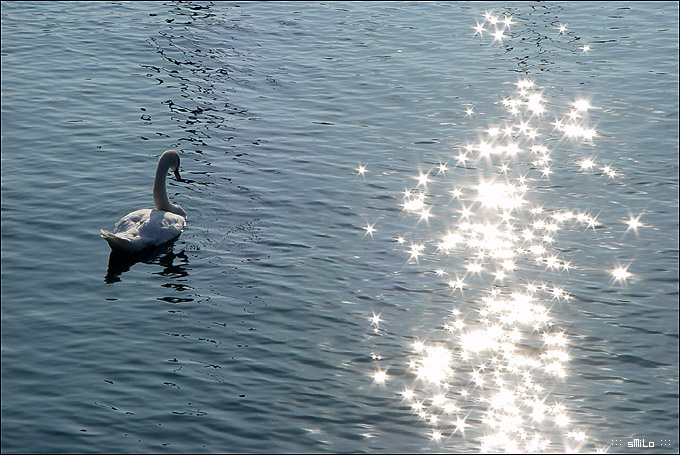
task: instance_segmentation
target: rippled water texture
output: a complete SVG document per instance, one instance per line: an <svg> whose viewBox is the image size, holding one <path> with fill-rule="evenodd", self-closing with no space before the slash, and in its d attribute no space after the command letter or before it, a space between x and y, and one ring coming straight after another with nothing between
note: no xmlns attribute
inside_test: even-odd
<svg viewBox="0 0 680 455"><path fill-rule="evenodd" d="M678 451L678 4L674 2L400 3L2 2L2 452L415 452L592 451L664 453ZM151 189L157 157L167 148L180 151L182 180L168 179L169 197L188 211L188 227L176 242L135 263L109 264L109 247L98 235L128 212L152 206Z"/></svg>

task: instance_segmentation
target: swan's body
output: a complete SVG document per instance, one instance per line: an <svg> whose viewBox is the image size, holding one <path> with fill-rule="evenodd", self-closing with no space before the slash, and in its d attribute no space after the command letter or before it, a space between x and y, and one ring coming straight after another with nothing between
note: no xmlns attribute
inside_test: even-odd
<svg viewBox="0 0 680 455"><path fill-rule="evenodd" d="M173 170L176 177L179 181L179 156L175 150L167 150L159 159L154 182L153 194L155 209L143 209L135 211L127 215L117 222L112 233L102 229L101 234L114 252L129 253L140 251L148 247L162 244L173 239L182 233L186 224L186 214L181 207L170 202L167 195L165 182L167 173L169 169Z"/></svg>

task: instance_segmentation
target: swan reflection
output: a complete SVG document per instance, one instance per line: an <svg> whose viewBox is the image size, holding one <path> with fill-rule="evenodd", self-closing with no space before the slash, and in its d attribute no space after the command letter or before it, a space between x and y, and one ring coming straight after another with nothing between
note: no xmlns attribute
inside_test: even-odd
<svg viewBox="0 0 680 455"><path fill-rule="evenodd" d="M107 284L110 284L121 281L120 275L130 270L131 267L140 262L148 264L157 264L163 267L161 271L156 273L163 276L180 277L188 276L187 266L188 262L188 257L182 249L179 253L174 253L174 245L176 238L161 245L148 248L139 252L131 254L123 254L112 251L109 257L107 272L104 279Z"/></svg>

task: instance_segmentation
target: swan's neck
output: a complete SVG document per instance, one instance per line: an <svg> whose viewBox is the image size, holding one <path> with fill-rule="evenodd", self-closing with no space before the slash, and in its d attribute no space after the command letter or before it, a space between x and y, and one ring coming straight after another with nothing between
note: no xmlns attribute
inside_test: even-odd
<svg viewBox="0 0 680 455"><path fill-rule="evenodd" d="M155 177L153 189L153 197L156 210L171 212L185 217L185 213L182 208L170 202L166 190L166 178L170 165L169 161L161 159L158 164Z"/></svg>

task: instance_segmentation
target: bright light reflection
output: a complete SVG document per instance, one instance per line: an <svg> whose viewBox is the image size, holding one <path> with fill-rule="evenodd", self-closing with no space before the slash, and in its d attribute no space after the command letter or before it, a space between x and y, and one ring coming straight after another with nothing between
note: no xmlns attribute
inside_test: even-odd
<svg viewBox="0 0 680 455"><path fill-rule="evenodd" d="M414 221L427 235L415 230L397 237L396 245L408 254L406 265L427 268L427 279L441 283L432 293L447 289L445 315L434 330L427 332L428 341L415 340L407 363L408 386L397 393L438 444L453 438L476 438L482 452L526 452L579 450L589 443L594 451L601 450L573 420L565 406L551 398L550 390L569 377L570 348L569 337L551 317L551 308L569 304L572 297L566 285L551 281L560 274L582 266L557 246L564 231L571 230L584 235L596 235L602 226L594 213L551 205L541 192L565 172L611 185L621 174L612 164L598 165L594 153L568 155L575 146L595 147L599 134L590 121L591 98L572 98L560 107L553 94L545 92L531 78L518 79L511 93L499 98L500 120L485 122L472 142L455 143L422 168L402 194L400 216ZM513 39L509 28L522 26L510 17L487 10L472 29L486 45ZM631 279L630 264L609 269L613 285ZM637 215L622 221L637 234L645 226ZM458 172L480 171L475 183L462 185ZM383 385L389 381L386 369L372 372L374 383ZM471 123L474 110L470 102L457 113ZM369 321L376 331L384 320L374 312ZM376 231L371 223L362 228L372 236ZM566 24L559 24L559 35L568 32ZM356 173L364 175L367 168L360 166ZM584 54L591 50L587 44L580 48ZM372 360L381 361L383 357L373 355ZM443 185L445 197L439 197Z"/></svg>
<svg viewBox="0 0 680 455"><path fill-rule="evenodd" d="M637 236L638 232L638 229L642 227L646 227L644 223L640 222L640 219L642 215L640 215L637 217L630 216L629 220L625 221L626 224L628 224L628 228L626 230L627 233L630 229L634 231Z"/></svg>
<svg viewBox="0 0 680 455"><path fill-rule="evenodd" d="M617 267L611 271L614 281L619 282L625 282L632 274L629 272L627 267Z"/></svg>
<svg viewBox="0 0 680 455"><path fill-rule="evenodd" d="M388 378L387 375L386 371L383 371L379 370L374 373L373 378L374 378L374 382L378 384L384 384Z"/></svg>

